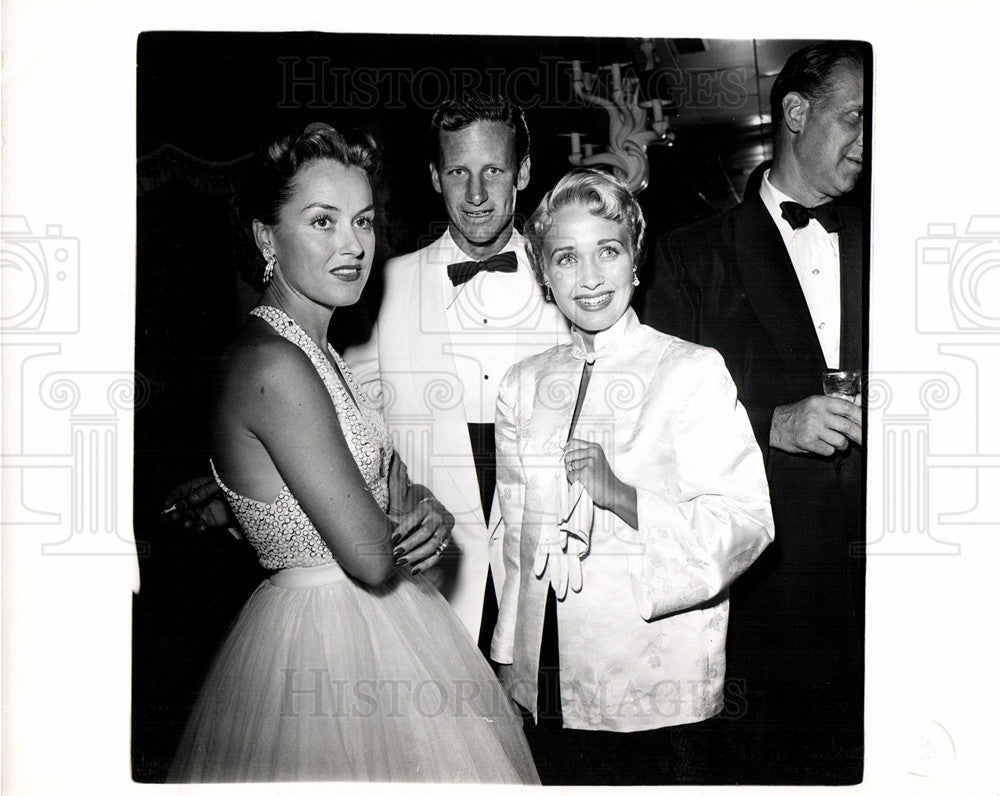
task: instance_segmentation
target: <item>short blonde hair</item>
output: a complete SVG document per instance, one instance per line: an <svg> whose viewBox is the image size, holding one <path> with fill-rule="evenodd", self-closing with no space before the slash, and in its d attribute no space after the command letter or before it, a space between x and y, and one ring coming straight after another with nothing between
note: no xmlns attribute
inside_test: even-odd
<svg viewBox="0 0 1000 796"><path fill-rule="evenodd" d="M543 271L544 265L543 244L551 227L554 213L564 207L571 205L582 205L592 214L622 225L628 232L634 264L638 267L642 256L646 222L641 208L626 186L614 176L604 171L583 168L570 171L543 197L538 207L525 224L524 234L528 256L537 280L540 284L544 283Z"/></svg>

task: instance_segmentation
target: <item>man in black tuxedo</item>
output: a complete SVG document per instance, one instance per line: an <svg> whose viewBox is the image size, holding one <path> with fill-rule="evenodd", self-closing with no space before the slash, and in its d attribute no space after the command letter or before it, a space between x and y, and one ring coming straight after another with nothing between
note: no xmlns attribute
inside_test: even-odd
<svg viewBox="0 0 1000 796"><path fill-rule="evenodd" d="M661 330L719 350L732 373L765 458L776 527L776 541L733 587L727 660L730 694L745 694L745 710L728 728L729 745L740 759L738 781L833 784L860 781L862 772L865 457L861 407L853 401L822 395L823 370L864 369L867 277L861 212L833 201L853 189L862 171L865 46L849 42L824 42L793 53L776 80L770 98L775 137L774 161L734 209L663 237L656 244L654 282L646 299L644 321Z"/></svg>

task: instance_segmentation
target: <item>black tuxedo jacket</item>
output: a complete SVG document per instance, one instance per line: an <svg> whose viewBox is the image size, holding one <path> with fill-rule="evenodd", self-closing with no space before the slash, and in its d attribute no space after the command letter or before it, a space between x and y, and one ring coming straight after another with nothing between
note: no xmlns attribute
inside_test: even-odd
<svg viewBox="0 0 1000 796"><path fill-rule="evenodd" d="M758 193L754 193L735 209L662 237L656 244L654 280L645 301L645 322L679 337L719 349L736 383L765 456L773 408L821 393L821 375L826 366L803 293L780 234ZM864 291L861 218L857 209L843 207L846 227L838 233L841 257L841 368L863 368L863 297Z"/></svg>
<svg viewBox="0 0 1000 796"><path fill-rule="evenodd" d="M847 673L860 677L860 638L862 618L865 461L864 450L852 445L846 453L827 457L789 454L768 446L773 408L822 393L821 375L826 366L803 293L780 234L755 188L737 208L662 237L656 244L653 281L644 304L643 321L657 329L720 351L730 369L765 459L776 526L776 541L733 587L729 648L729 673L751 679L751 689L825 687ZM841 279L841 368L864 369L867 283L860 211L844 206L845 228L839 232Z"/></svg>

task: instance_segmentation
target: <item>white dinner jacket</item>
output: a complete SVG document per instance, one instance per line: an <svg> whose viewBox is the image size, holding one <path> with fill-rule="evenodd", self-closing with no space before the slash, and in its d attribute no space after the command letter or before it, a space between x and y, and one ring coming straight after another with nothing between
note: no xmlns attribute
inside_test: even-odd
<svg viewBox="0 0 1000 796"><path fill-rule="evenodd" d="M502 591L504 578L502 551L503 525L499 501L494 493L490 527L485 524L463 400L463 387L458 377L445 306L454 289L447 275L448 263L470 259L459 250L448 232L424 249L387 261L384 271L384 293L379 315L369 341L345 351L344 357L369 394L380 401L397 450L407 466L411 480L428 486L456 518L450 549L428 573L474 637L478 639L488 567L492 567L497 599ZM510 277L530 281L533 290L515 334L516 358L509 364L570 340L567 323L554 304L546 303L532 273L520 235L516 231L507 247L518 256L518 271Z"/></svg>

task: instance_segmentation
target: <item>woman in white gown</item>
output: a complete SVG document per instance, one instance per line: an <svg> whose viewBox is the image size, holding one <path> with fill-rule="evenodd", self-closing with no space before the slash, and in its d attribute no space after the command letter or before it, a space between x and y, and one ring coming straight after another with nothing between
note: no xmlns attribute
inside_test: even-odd
<svg viewBox="0 0 1000 796"><path fill-rule="evenodd" d="M241 195L241 210L263 258L266 292L225 358L212 442L214 474L263 566L276 572L258 587L230 629L205 680L169 775L170 781L258 781L303 780L538 782L517 716L456 615L419 572L432 565L447 544L453 519L427 489L410 483L380 417L326 338L334 309L357 302L371 269L375 241L371 179L378 163L371 142L349 143L328 125L311 124L298 136L278 139L261 158Z"/></svg>
<svg viewBox="0 0 1000 796"><path fill-rule="evenodd" d="M645 224L641 209L624 185L604 172L580 169L565 176L544 198L524 229L535 274L572 325L572 342L516 363L501 381L496 415L497 481L505 527L504 554L506 577L491 653L513 698L539 719L539 658L549 589L557 600L558 656L562 728L532 748L562 748L566 758L540 770L545 782L633 784L655 780L655 760L667 751L660 729L707 720L723 708L729 584L749 567L774 536L763 460L730 377L718 352L658 332L641 324L631 307Z"/></svg>

